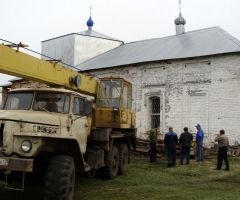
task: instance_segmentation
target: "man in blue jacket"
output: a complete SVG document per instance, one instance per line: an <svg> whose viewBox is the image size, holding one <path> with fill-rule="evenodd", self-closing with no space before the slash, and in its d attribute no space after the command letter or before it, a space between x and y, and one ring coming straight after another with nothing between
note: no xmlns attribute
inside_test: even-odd
<svg viewBox="0 0 240 200"><path fill-rule="evenodd" d="M198 124L195 126L198 131L197 132L196 137L196 141L197 157L198 157L197 162L202 162L204 160L203 147L204 133L202 129L201 130L201 126L202 125Z"/></svg>
<svg viewBox="0 0 240 200"><path fill-rule="evenodd" d="M176 146L178 142L178 138L176 133L174 132L173 131L173 127L170 126L169 128L169 132L166 133L164 139L164 143L167 148L168 159L168 163L167 167L174 167L176 164Z"/></svg>

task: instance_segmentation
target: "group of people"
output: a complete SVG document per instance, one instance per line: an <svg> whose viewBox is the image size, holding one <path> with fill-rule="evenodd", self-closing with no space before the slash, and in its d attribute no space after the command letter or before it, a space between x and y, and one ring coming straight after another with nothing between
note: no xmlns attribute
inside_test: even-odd
<svg viewBox="0 0 240 200"><path fill-rule="evenodd" d="M190 156L191 144L193 140L193 136L192 134L188 132L188 127L184 127L183 131L185 132L181 133L179 140L177 134L173 131L173 127L169 126L169 132L166 133L164 139L164 143L167 149L168 162L167 167L172 167L176 166L176 147L178 143L181 147L180 160L180 165L183 165L183 162L186 155L186 164L188 165L190 162ZM228 147L229 143L228 138L225 134L225 130L220 130L215 139L215 142L218 142L218 155L217 166L215 170L221 170L223 161L224 159L226 166L225 170L229 171L229 164L227 156ZM195 126L197 130L195 141L197 154L197 162L203 162L204 158L203 146L204 134L200 124L198 124ZM157 151L157 132L159 128L159 125L155 125L155 127L150 131L149 138L151 150L150 158L150 162L155 162L157 161L156 157Z"/></svg>

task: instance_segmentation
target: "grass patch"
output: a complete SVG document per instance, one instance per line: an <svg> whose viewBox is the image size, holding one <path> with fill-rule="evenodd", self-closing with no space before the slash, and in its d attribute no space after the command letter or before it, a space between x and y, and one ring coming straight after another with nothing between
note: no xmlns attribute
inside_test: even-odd
<svg viewBox="0 0 240 200"><path fill-rule="evenodd" d="M209 200L240 199L240 193L239 186L240 180L240 169L239 171L240 162L240 158L229 158L230 164L230 171L220 170L222 171L213 170L216 166L216 158L206 160L202 163L198 163L193 160L190 161L190 165L178 165L173 168L166 168L167 163L166 159L159 159L157 163L149 163L149 159L147 158L132 157L132 161L125 175L119 176L115 179L111 180L103 180L97 176L93 178L88 178L81 174L77 174L74 199L89 200L106 200L110 199L123 200L129 199L134 200L145 199L150 200L154 199L173 200L178 199L195 200L200 199ZM0 181L0 194L1 200L15 200L13 199L35 200L42 199L43 188L40 186L27 186L24 193L4 189L4 183Z"/></svg>

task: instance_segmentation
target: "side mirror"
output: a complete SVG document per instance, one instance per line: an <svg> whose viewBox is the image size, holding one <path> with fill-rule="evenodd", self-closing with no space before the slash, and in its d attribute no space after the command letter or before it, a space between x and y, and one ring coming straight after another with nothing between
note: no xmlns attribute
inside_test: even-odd
<svg viewBox="0 0 240 200"><path fill-rule="evenodd" d="M111 112L111 113L114 117L115 115L119 109L119 108L114 106L112 111Z"/></svg>
<svg viewBox="0 0 240 200"><path fill-rule="evenodd" d="M113 110L115 112L119 111L118 110L118 107L115 107L114 105Z"/></svg>

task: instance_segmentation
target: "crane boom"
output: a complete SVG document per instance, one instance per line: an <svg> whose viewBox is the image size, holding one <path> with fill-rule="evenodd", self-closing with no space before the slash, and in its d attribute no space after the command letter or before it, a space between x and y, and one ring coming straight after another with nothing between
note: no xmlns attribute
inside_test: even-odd
<svg viewBox="0 0 240 200"><path fill-rule="evenodd" d="M48 85L55 85L64 86L65 88L96 97L97 93L98 83L99 82L94 79L85 75L72 70L56 63L52 63L32 56L15 50L7 46L0 44L0 73L11 75L30 80L36 81L44 83Z"/></svg>

